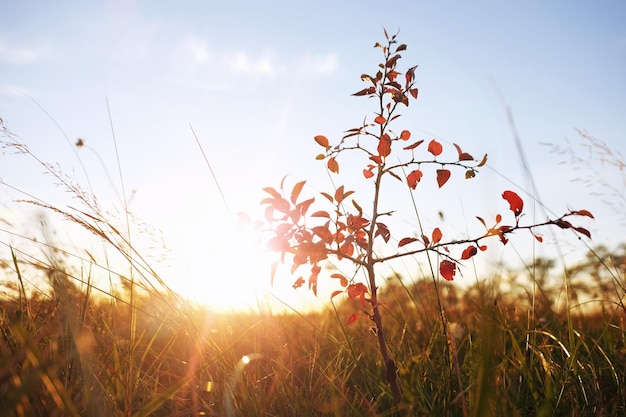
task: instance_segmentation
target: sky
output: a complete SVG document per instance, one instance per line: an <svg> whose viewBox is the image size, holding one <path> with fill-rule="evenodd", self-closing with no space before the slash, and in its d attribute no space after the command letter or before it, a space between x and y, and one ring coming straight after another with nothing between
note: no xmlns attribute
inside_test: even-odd
<svg viewBox="0 0 626 417"><path fill-rule="evenodd" d="M626 5L620 1L431 2L419 1L376 2L118 1L4 2L0 19L0 116L13 134L43 161L53 163L97 197L100 204L111 211L127 206L142 230L132 241L143 243L167 284L187 297L205 302L216 309L249 308L268 299L302 309L314 297L304 289L291 290L292 277L282 276L269 287L269 257L251 232L236 224L237 212L261 217L259 202L264 196L262 187L278 187L284 175L288 183L307 179L306 193L311 196L331 186L323 164L313 158L320 150L312 138L321 133L336 143L346 129L358 126L376 109L369 100L350 96L363 87L360 74L375 71L382 55L372 45L384 41L383 28L408 45L399 67L415 66L420 99L407 108L397 123L417 137L440 140L446 148L455 142L478 158L487 152L490 162L471 183L460 179L445 189L424 186L415 195L428 227L441 226L446 236L457 237L476 225L475 214L487 218L508 209L500 196L505 189L517 190L534 207L529 220L544 220L546 207L553 215L584 208L596 214L595 221L580 221L593 235L592 242L558 234L558 242L545 241L539 250L526 235L511 245L503 259L537 250L550 256L562 250L582 255L589 245L618 246L625 236L624 172L611 163L625 154L626 110ZM16 201L26 193L59 206L76 203L31 159L4 148L0 158L0 208L4 222L0 237L3 258L9 245L26 244L9 229L25 236L36 235L40 209ZM415 217L409 212L394 219L400 237L416 231ZM605 143L613 157L588 146L579 129ZM53 224L59 241L73 240L66 221ZM348 187L362 187L360 175L345 174L340 181ZM390 201L408 205L406 192L390 195ZM477 279L469 273L458 279L461 286ZM580 160L554 150L570 149ZM326 305L328 298L321 295L314 305ZM416 274L415 265L400 273ZM79 137L85 146L73 146Z"/></svg>

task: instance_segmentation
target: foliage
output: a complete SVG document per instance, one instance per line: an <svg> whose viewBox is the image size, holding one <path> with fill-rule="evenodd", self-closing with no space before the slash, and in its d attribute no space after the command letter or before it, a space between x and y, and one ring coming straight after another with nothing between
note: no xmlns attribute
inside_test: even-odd
<svg viewBox="0 0 626 417"><path fill-rule="evenodd" d="M469 259L488 248L484 241L495 236L505 245L510 234L526 228L541 243L542 237L533 230L543 226L556 226L563 229L571 229L590 238L589 230L574 225L567 219L577 216L594 217L588 210L569 211L558 218L535 224L522 224L524 202L515 191L505 190L502 195L514 217L503 225L503 215L497 214L493 223L476 216L486 231L476 236L458 240L445 240L443 231L438 227L427 233L420 231L420 237L395 235L383 220L399 207L393 207L388 212L382 209L382 195L387 179L400 181L411 191L417 191L419 184L425 180L426 167L433 166L436 184L441 188L448 183L454 169L464 171L465 179L475 178L479 168L487 163L487 154L478 160L454 143L455 156L444 159L444 145L435 139L428 141L422 139L410 141L413 136L409 130L394 128L400 109L419 97L415 77L416 65L400 72L398 64L407 47L385 31L386 44L375 43L375 48L382 50L383 59L374 75L362 74L361 79L367 86L352 95L374 99L376 109L372 120L365 119L362 125L349 129L334 147L325 135L316 135L313 140L325 150L315 158L326 161L326 167L332 174L339 175L340 161L348 153L355 158L364 157L363 169L359 173L348 172L347 177L351 179L361 175L373 192L370 206L351 197L356 193L342 184L327 192L320 193L329 209L311 211L316 198L299 198L306 182L301 180L288 189L283 179L280 190L270 187L263 188L269 196L262 201L270 235L268 242L269 248L278 253L282 262L287 262L286 255L291 255L291 273L295 275L302 266L309 265L308 280L299 275L293 286L297 288L305 284L316 295L322 263L331 257L338 261L347 260L355 266L355 274L349 277L336 271L329 276L338 280L339 288L332 296L345 292L352 299L360 300L363 308L367 308L366 316L373 321L385 370L396 403L401 404L402 394L397 378L396 365L389 351L381 316L377 265L423 253L433 254L439 259L438 274L446 280L453 280L460 261ZM395 241L399 242L391 253L381 253L376 245L388 245ZM346 323L352 324L360 315L354 312ZM451 248L462 246L461 254L455 254ZM357 278L361 271L365 279Z"/></svg>

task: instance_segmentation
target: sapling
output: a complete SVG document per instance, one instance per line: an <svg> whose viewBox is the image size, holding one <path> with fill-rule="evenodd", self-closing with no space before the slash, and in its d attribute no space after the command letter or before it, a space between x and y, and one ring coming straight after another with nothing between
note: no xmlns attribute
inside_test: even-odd
<svg viewBox="0 0 626 417"><path fill-rule="evenodd" d="M377 265L426 252L437 255L439 276L452 281L461 263L486 250L485 240L495 237L503 244L507 243L510 234L525 228L541 243L542 239L534 230L544 226L557 226L590 237L590 232L567 221L572 216L594 217L588 210L570 211L559 217L532 224L522 224L524 201L515 191L505 190L501 194L512 212L512 222L503 224L503 215L497 214L493 222L477 217L485 230L474 237L446 241L440 228L436 227L428 233L421 232L420 237L395 235L383 221L394 213L380 209L383 181L392 178L405 184L412 193L431 172L439 188L447 184L453 172L460 171L466 179L472 179L487 162L487 154L478 160L454 143L454 158L442 159L444 147L438 140L410 140L414 137L409 130L395 128L401 110L419 97L415 77L416 65L400 72L398 63L407 46L397 42L397 34L391 36L385 31L385 44L375 43L374 47L382 52L383 60L374 73L360 75L366 86L352 96L372 98L377 105L372 119L366 117L360 126L348 129L335 146L324 134L313 138L324 151L315 158L324 161L326 168L335 176L340 177L340 159L361 156L366 161L359 172L349 172L348 179L356 181L359 177L372 191L372 199L365 204L349 198L355 193L342 184L332 190L320 193L325 207L315 211L311 208L318 203L314 197L300 199L306 181L300 181L288 188L284 179L279 188L267 187L263 189L268 195L261 203L265 208L269 248L280 255L280 263L291 262L290 273L298 277L293 284L294 289L306 285L317 297L317 286L324 262L333 260L351 263L357 273L350 277L333 269L329 275L339 286L330 298L345 292L350 299L361 301L366 314L354 313L347 320L347 325L364 316L371 320L383 363L385 376L396 404L402 403L402 393L398 379L396 363L389 350L382 318L378 289L381 278L377 273ZM392 253L378 252L377 244L392 246ZM311 268L306 279L298 273L307 265ZM273 265L273 281L278 261Z"/></svg>

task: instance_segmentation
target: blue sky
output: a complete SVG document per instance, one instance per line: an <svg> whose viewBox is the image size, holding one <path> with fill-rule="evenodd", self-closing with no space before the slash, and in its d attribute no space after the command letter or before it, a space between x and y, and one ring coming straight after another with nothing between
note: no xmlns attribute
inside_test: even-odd
<svg viewBox="0 0 626 417"><path fill-rule="evenodd" d="M556 213L581 208L592 210L599 219L586 225L594 234L594 244L616 245L624 240L624 214L607 203L623 203L624 173L588 158L588 164L562 164L566 159L541 143L565 146L568 137L576 153L585 151L576 129L584 129L616 151L625 152L626 112L626 7L621 1L431 2L301 2L193 1L170 2L114 1L57 3L26 1L3 5L0 20L0 115L14 134L44 161L55 162L84 184L86 178L78 159L85 165L92 189L104 206L120 206L121 188L107 105L110 111L130 211L159 230L171 251L168 255L172 286L195 296L201 291L212 305L234 303L223 295L250 286L266 287L237 277L260 274L258 261L230 261L243 271L234 274L215 264L232 257L228 239L233 233L220 195L190 130L193 125L232 211L255 213L265 185L277 186L285 173L294 180L309 179L311 193L329 186L325 171L313 157L319 150L311 138L320 133L338 139L344 130L359 125L374 109L367 100L349 96L362 88L360 73L373 72L381 56L372 46L383 39L383 26L408 46L400 67L415 65L420 98L405 111L400 123L415 135L458 143L475 156L489 153L489 166L469 185L462 181L445 193L424 190L418 197L427 212L445 211L450 235L465 232L465 219L506 211L499 196L504 189L530 188L504 107L509 105L541 201ZM5 183L51 202L65 204L65 194L25 158L5 152L0 158L0 176ZM11 201L19 196L7 186L0 187L0 207L17 225L28 224L29 210ZM593 170L623 194L598 197L574 178L589 178ZM76 153L71 144L80 136L87 146ZM410 215L396 219L402 227L412 227ZM59 124L68 140L49 118L46 112ZM531 242L520 236L520 249ZM288 278L281 284L290 291Z"/></svg>

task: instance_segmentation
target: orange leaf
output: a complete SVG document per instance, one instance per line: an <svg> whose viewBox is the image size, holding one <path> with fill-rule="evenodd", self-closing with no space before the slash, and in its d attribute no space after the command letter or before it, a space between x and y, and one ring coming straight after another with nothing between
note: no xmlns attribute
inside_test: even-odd
<svg viewBox="0 0 626 417"><path fill-rule="evenodd" d="M334 157L330 157L328 161L327 166L330 171L334 173L339 173L339 166L335 158Z"/></svg>
<svg viewBox="0 0 626 417"><path fill-rule="evenodd" d="M514 213L515 217L517 217L522 213L524 203L522 199L515 192L507 190L503 192L502 197L508 202L510 206L510 210Z"/></svg>
<svg viewBox="0 0 626 417"><path fill-rule="evenodd" d="M374 122L379 124L381 125L385 123L386 121L386 120L382 115L378 115L374 120Z"/></svg>
<svg viewBox="0 0 626 417"><path fill-rule="evenodd" d="M440 273L443 278L449 281L453 281L456 271L456 264L448 260L443 260L440 264Z"/></svg>
<svg viewBox="0 0 626 417"><path fill-rule="evenodd" d="M402 247L413 242L418 241L418 239L413 237L405 237L400 240L398 244L398 247Z"/></svg>
<svg viewBox="0 0 626 417"><path fill-rule="evenodd" d="M318 135L314 137L315 141L321 146L325 147L326 149L330 148L329 141L324 135Z"/></svg>
<svg viewBox="0 0 626 417"><path fill-rule="evenodd" d="M354 96L357 96L370 95L375 93L376 91L376 90L375 86L370 86L370 87L363 89L356 93L351 94Z"/></svg>
<svg viewBox="0 0 626 417"><path fill-rule="evenodd" d="M340 294L344 292L345 291L339 290L337 290L332 293L330 299L331 297L331 299Z"/></svg>
<svg viewBox="0 0 626 417"><path fill-rule="evenodd" d="M266 187L262 190L270 194L275 198L281 198L281 194L278 192L272 187Z"/></svg>
<svg viewBox="0 0 626 417"><path fill-rule="evenodd" d="M348 284L348 280L343 274L337 273L335 273L331 275L331 278L335 278L340 280L340 284L342 287L346 287Z"/></svg>
<svg viewBox="0 0 626 417"><path fill-rule="evenodd" d="M577 210L572 212L572 214L594 218L593 214L587 210L583 210Z"/></svg>
<svg viewBox="0 0 626 417"><path fill-rule="evenodd" d="M292 284L292 288L295 289L300 288L305 282L305 280L301 277L300 277Z"/></svg>
<svg viewBox="0 0 626 417"><path fill-rule="evenodd" d="M408 146L403 148L403 150L410 150L415 148L420 145L424 142L424 140L420 140Z"/></svg>
<svg viewBox="0 0 626 417"><path fill-rule="evenodd" d="M316 226L312 228L312 232L316 234L319 237L325 242L328 243L332 242L333 238L332 234L326 226Z"/></svg>
<svg viewBox="0 0 626 417"><path fill-rule="evenodd" d="M348 319L346 323L349 325L353 323L359 318L359 314L357 313L353 313Z"/></svg>
<svg viewBox="0 0 626 417"><path fill-rule="evenodd" d="M442 237L442 233L440 229L439 228L435 228L432 233L432 238L433 244L436 244L440 241Z"/></svg>
<svg viewBox="0 0 626 417"><path fill-rule="evenodd" d="M366 286L362 283L358 283L349 285L347 289L348 296L352 299L360 298L361 302L365 302L365 295L368 291Z"/></svg>
<svg viewBox="0 0 626 417"><path fill-rule="evenodd" d="M292 204L296 204L297 199L306 181L301 181L297 183L296 183L293 188L290 196Z"/></svg>
<svg viewBox="0 0 626 417"><path fill-rule="evenodd" d="M444 169L440 169L436 171L437 178L437 182L440 189L449 179L451 174L449 170Z"/></svg>
<svg viewBox="0 0 626 417"><path fill-rule="evenodd" d="M330 218L330 216L328 212L324 211L316 211L315 213L311 214L311 217L321 217Z"/></svg>
<svg viewBox="0 0 626 417"><path fill-rule="evenodd" d="M377 147L378 152L381 157L387 157L391 152L391 140L389 136L390 135L384 134L380 139L379 141L378 148Z"/></svg>
<svg viewBox="0 0 626 417"><path fill-rule="evenodd" d="M421 171L419 170L413 170L407 177L407 182L409 186L411 189L415 189L417 185L420 181L423 175Z"/></svg>
<svg viewBox="0 0 626 417"><path fill-rule="evenodd" d="M443 149L441 144L434 139L429 142L428 149L428 151L435 156L437 156L441 154Z"/></svg>
<svg viewBox="0 0 626 417"><path fill-rule="evenodd" d="M348 243L344 243L340 248L340 251L343 255L348 256L352 256L354 253L354 244L350 242L346 242Z"/></svg>
<svg viewBox="0 0 626 417"><path fill-rule="evenodd" d="M374 166L369 164L367 169L363 169L363 174L366 179L372 178L374 175L373 170Z"/></svg>
<svg viewBox="0 0 626 417"><path fill-rule="evenodd" d="M317 296L317 283L319 274L321 271L321 267L317 265L314 265L311 269L311 274L309 278L309 289L313 291L314 295Z"/></svg>
<svg viewBox="0 0 626 417"><path fill-rule="evenodd" d="M471 245L467 247L462 253L461 259L465 260L470 258L476 254L478 250L475 245Z"/></svg>
<svg viewBox="0 0 626 417"><path fill-rule="evenodd" d="M409 139L411 135L411 132L407 130L403 130L400 135L400 139L405 141Z"/></svg>
<svg viewBox="0 0 626 417"><path fill-rule="evenodd" d="M580 227L572 227L573 229L579 233L583 234L589 238L590 239L591 239L591 235L589 231L587 229Z"/></svg>

